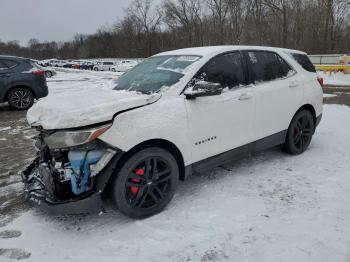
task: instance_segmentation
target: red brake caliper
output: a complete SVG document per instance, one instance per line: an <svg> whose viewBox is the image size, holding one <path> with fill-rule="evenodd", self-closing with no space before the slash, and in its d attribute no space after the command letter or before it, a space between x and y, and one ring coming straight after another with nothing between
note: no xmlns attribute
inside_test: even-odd
<svg viewBox="0 0 350 262"><path fill-rule="evenodd" d="M298 133L298 129L296 128L294 128L293 131L293 138L297 138L296 137Z"/></svg>
<svg viewBox="0 0 350 262"><path fill-rule="evenodd" d="M144 172L145 172L143 168L139 168L135 170L135 174L139 176L144 176ZM132 194L136 194L138 192L139 188L140 187L135 186L131 186L130 191L131 189ZM132 179L132 181L136 183L140 183L141 180L139 179Z"/></svg>

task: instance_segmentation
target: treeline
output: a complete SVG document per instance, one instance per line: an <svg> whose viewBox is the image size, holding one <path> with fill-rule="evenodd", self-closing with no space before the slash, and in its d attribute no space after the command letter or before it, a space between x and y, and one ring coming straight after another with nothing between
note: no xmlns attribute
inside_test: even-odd
<svg viewBox="0 0 350 262"><path fill-rule="evenodd" d="M126 11L125 18L116 23L112 28L104 28L91 35L85 35L77 34L71 42L40 42L34 38L30 40L27 47L20 46L17 41L13 41L5 43L0 41L0 54L8 54L39 59L54 58L66 59L71 58L134 57L146 57L162 51L180 48L209 45L234 44L261 45L284 47L303 50L309 53L343 53L350 50L350 0L163 0L157 5L151 0L135 0Z"/></svg>

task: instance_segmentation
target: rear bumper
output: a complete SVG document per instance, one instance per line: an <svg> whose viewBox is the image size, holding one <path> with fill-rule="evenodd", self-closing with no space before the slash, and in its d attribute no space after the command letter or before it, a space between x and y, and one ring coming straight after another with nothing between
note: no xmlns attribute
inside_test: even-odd
<svg viewBox="0 0 350 262"><path fill-rule="evenodd" d="M37 86L37 88L35 88L35 96L37 99L45 97L48 95L48 87L45 83L45 85Z"/></svg>

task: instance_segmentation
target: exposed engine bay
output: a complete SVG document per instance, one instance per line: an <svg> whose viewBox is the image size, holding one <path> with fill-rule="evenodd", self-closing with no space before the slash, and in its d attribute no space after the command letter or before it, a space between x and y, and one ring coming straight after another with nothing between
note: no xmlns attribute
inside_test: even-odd
<svg viewBox="0 0 350 262"><path fill-rule="evenodd" d="M50 149L46 142L48 137L52 136L53 132L41 130L36 140L35 145L38 151L35 159L22 173L22 178L25 185L25 194L28 199L40 205L43 203L50 205L59 205L86 199L94 195L100 195L101 189L96 187L96 178L117 153L117 150L112 149L102 142L96 139L90 142L78 146Z"/></svg>

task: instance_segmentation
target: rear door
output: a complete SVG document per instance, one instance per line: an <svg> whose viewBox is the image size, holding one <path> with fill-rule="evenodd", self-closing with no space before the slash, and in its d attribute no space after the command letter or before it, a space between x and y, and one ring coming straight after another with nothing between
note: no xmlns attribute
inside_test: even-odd
<svg viewBox="0 0 350 262"><path fill-rule="evenodd" d="M293 116L296 112L302 102L303 96L303 92L301 80L295 70L277 53L269 51L255 51L254 50L244 52L249 65L249 73L251 80L255 85L256 103L256 118L255 122L256 136L256 140L278 133L287 129Z"/></svg>
<svg viewBox="0 0 350 262"><path fill-rule="evenodd" d="M3 88L8 85L9 81L10 82L12 77L14 73L14 69L18 64L18 63L11 60L5 59L0 59L0 88Z"/></svg>
<svg viewBox="0 0 350 262"><path fill-rule="evenodd" d="M193 85L197 81L205 81L215 83L220 83L225 89L220 95L201 97L191 100L186 100L186 106L188 114L188 120L191 136L192 160L196 162L246 144L254 140L254 128L253 128L255 108L254 88L251 86L247 86L246 70L246 65L240 52L234 52L215 57L204 66L191 81L189 85Z"/></svg>

